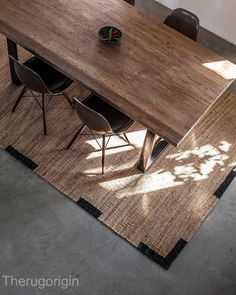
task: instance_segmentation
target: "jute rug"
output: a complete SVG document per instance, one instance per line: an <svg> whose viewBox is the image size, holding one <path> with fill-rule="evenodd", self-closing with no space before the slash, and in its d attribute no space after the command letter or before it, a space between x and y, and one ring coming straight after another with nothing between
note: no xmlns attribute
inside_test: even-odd
<svg viewBox="0 0 236 295"><path fill-rule="evenodd" d="M230 94L224 95L209 113L196 127L178 148L169 146L161 155L149 171L143 174L136 168L146 129L138 123L127 134L132 145L116 149L109 149L106 153L106 175L101 175L101 153L95 141L85 128L84 133L68 151L64 149L80 125L78 117L63 97L58 97L51 101L47 111L48 135L43 135L41 110L31 97L24 97L15 113L11 113L11 109L22 87L13 86L10 82L9 70L5 40L1 36L0 43L0 145L16 158L105 224L145 254L166 268L168 268L199 227L216 204L235 175L236 157L236 106L235 97ZM75 82L68 91L71 96L75 96L81 99L87 95L88 91ZM126 143L114 136L109 143L110 147ZM29 54L20 49L20 60L24 60Z"/></svg>

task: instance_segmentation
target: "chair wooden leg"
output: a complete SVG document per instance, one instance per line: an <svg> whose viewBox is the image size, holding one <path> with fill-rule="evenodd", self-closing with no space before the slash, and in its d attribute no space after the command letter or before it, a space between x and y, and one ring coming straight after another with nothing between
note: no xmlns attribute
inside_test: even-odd
<svg viewBox="0 0 236 295"><path fill-rule="evenodd" d="M21 92L16 101L13 107L12 112L16 112L15 111L17 107L24 95L27 89L27 87L24 87Z"/></svg>
<svg viewBox="0 0 236 295"><path fill-rule="evenodd" d="M62 93L63 95L71 106L73 106L72 102L70 98L66 92L67 91L63 91Z"/></svg>
<svg viewBox="0 0 236 295"><path fill-rule="evenodd" d="M102 174L104 174L105 168L105 157L106 143L106 136L104 133L102 140Z"/></svg>
<svg viewBox="0 0 236 295"><path fill-rule="evenodd" d="M75 141L77 138L81 133L85 127L85 125L84 123L72 139L66 148L68 150Z"/></svg>
<svg viewBox="0 0 236 295"><path fill-rule="evenodd" d="M46 116L45 101L45 96L46 95L42 94L42 106L43 116L43 120L44 134L47 135L47 131L46 120Z"/></svg>

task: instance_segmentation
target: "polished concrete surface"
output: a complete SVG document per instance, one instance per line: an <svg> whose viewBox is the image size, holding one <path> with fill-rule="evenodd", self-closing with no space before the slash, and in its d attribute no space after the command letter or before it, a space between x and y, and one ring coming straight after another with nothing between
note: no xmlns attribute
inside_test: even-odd
<svg viewBox="0 0 236 295"><path fill-rule="evenodd" d="M42 179L2 150L0 150L0 283L0 294L9 295L21 295L44 294L51 295L68 294L111 295L115 294L176 295L203 295L215 295L219 294L230 295L235 295L236 285L236 216L235 212L236 204L236 179L230 186L217 206L209 216L195 236L179 256L167 272L142 254L67 198L48 184ZM32 287L4 287L2 275L11 275L17 278L37 278L78 276L80 283L79 287L63 290L59 287L40 290Z"/></svg>
<svg viewBox="0 0 236 295"><path fill-rule="evenodd" d="M195 236L179 256L168 271L163 269L139 252L132 246L112 232L35 174L14 159L4 151L0 149L0 294L7 295L32 295L36 294L58 295L62 294L117 295L123 294L166 295L216 295L220 294L229 295L236 295L236 178L231 184L216 207L203 224ZM79 277L79 287L64 290L58 287L50 287L41 290L34 287L5 287L2 275L11 275L17 278L55 278L59 276L64 277ZM151 1L138 0L136 5L149 5L146 9L163 17L157 5ZM235 49L230 45L221 40L217 43L223 52L227 48L227 55ZM207 34L208 42L212 37Z"/></svg>

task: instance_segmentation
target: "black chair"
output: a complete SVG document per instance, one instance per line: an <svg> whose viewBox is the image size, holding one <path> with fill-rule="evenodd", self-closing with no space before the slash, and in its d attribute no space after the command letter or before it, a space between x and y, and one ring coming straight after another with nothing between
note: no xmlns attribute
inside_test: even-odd
<svg viewBox="0 0 236 295"><path fill-rule="evenodd" d="M196 15L191 12L187 10L182 8L178 8L178 9L173 10L169 16L165 19L164 24L165 24L179 32L183 34L189 38L197 42L199 30L199 19Z"/></svg>
<svg viewBox="0 0 236 295"><path fill-rule="evenodd" d="M135 122L133 120L100 98L96 94L92 94L81 102L74 98L74 105L76 109L77 113L79 117L82 122L82 125L71 141L67 147L69 149L83 129L87 126L97 142L100 147L102 151L102 174L104 174L105 160L105 151L108 143L112 135L124 135L124 139L129 145L130 143L125 132ZM93 132L102 135L102 145L101 147ZM109 137L106 143L106 136Z"/></svg>
<svg viewBox="0 0 236 295"><path fill-rule="evenodd" d="M15 111L19 103L23 97L26 91L29 90L42 110L43 114L43 120L44 134L47 135L46 114L45 99L45 95L50 95L49 102L53 96L61 95L61 93L72 106L72 102L69 97L65 91L71 84L72 80L67 77L59 72L55 69L40 59L36 57L31 58L23 64L22 64L11 56L10 57L14 65L14 69L19 79L23 83L24 87L16 101L11 112ZM36 92L42 95L42 102L40 103L36 97L33 92Z"/></svg>

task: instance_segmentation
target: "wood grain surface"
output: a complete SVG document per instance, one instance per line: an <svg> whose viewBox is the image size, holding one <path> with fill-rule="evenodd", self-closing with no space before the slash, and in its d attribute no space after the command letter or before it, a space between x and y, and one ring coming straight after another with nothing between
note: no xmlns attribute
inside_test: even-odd
<svg viewBox="0 0 236 295"><path fill-rule="evenodd" d="M212 106L233 80L235 72L234 65L214 53L154 19L146 15L122 0L50 0L46 1L34 0L0 0L0 31L7 36L35 54L43 58L76 81L79 81L105 98L111 103L155 133L166 139L176 146L207 110ZM121 29L123 36L120 46L107 46L98 40L98 30L105 25L114 25Z"/></svg>

